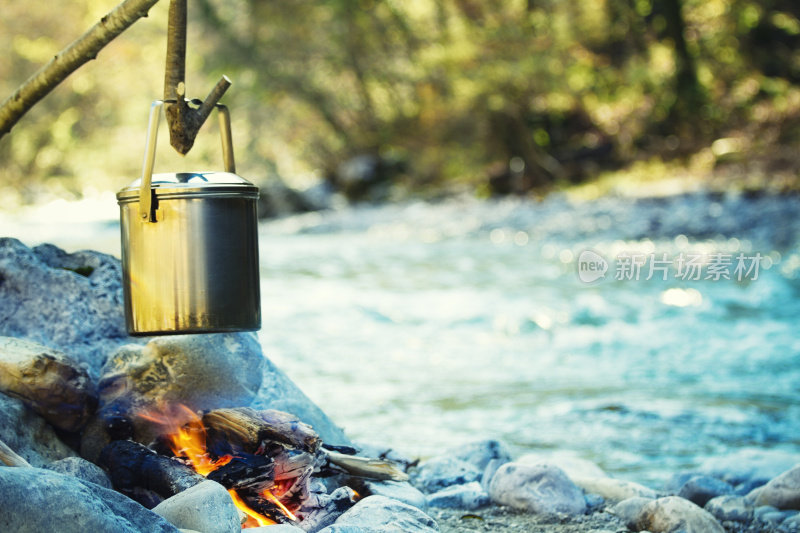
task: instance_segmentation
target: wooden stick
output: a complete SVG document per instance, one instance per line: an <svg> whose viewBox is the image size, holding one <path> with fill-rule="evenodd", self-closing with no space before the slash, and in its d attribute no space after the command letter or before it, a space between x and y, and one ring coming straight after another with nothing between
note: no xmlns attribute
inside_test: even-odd
<svg viewBox="0 0 800 533"><path fill-rule="evenodd" d="M140 18L147 16L148 10L159 0L124 0L84 34L59 53L29 78L9 97L0 106L0 138L8 132L26 112L74 71L87 62L95 58L100 50Z"/></svg>
<svg viewBox="0 0 800 533"><path fill-rule="evenodd" d="M323 449L331 463L343 469L352 476L378 480L408 481L409 476L398 468L396 464L391 461L378 459L347 455L336 452Z"/></svg>
<svg viewBox="0 0 800 533"><path fill-rule="evenodd" d="M5 465L13 467L32 467L24 458L20 456L9 447L0 439L0 459Z"/></svg>

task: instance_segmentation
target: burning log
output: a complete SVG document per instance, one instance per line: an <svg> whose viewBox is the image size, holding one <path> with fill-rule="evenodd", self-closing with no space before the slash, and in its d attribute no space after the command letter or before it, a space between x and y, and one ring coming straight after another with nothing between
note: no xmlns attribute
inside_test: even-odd
<svg viewBox="0 0 800 533"><path fill-rule="evenodd" d="M76 431L84 426L97 407L97 391L87 372L68 356L62 353L31 342L9 337L0 337L0 392L20 399L55 427L70 432Z"/></svg>
<svg viewBox="0 0 800 533"><path fill-rule="evenodd" d="M227 489L235 489L250 488L254 489L271 488L274 483L274 462L270 457L254 455L232 457L230 461L208 474L207 478L221 484Z"/></svg>
<svg viewBox="0 0 800 533"><path fill-rule="evenodd" d="M160 455L139 443L127 440L110 442L101 452L98 464L106 469L115 489L137 501L146 507L151 508L163 500L197 484L205 479L180 460Z"/></svg>
<svg viewBox="0 0 800 533"><path fill-rule="evenodd" d="M257 411L249 408L214 409L203 416L202 421L207 431L207 447L217 453L230 453L230 447L237 448L248 453L269 453L270 444L277 443L315 455L322 455L326 463L339 467L335 472L373 479L403 481L408 480L408 476L391 461L358 457L341 453L321 447L321 442L312 428L292 415L280 411L270 410ZM294 455L290 461L276 461L276 480L295 476L313 461L313 456L306 457ZM293 473L282 477L281 468L287 468L294 464Z"/></svg>
<svg viewBox="0 0 800 533"><path fill-rule="evenodd" d="M217 409L213 410L203 415L202 422L208 432L207 441L209 449L215 450L219 446L229 445L250 453L255 453L266 443L275 443L313 453L317 451L321 444L318 436L311 427L290 414L275 410L257 410L245 407Z"/></svg>

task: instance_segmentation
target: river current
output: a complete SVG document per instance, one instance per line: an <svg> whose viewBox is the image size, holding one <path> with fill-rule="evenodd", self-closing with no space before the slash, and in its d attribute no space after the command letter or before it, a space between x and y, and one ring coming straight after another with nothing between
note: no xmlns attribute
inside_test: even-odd
<svg viewBox="0 0 800 533"><path fill-rule="evenodd" d="M260 242L263 327L259 334L265 352L356 441L390 444L408 455L431 456L450 446L478 438L503 438L516 453L545 451L588 458L615 475L658 487L672 472L695 467L707 458L746 449L800 450L800 204L796 198L751 198L695 194L668 199L644 200L608 199L583 204L557 196L542 203L449 201L438 204L412 203L300 215L260 224ZM3 236L16 236L31 246L47 240L68 249L92 248L119 256L118 230L113 220L82 220L66 226L51 215L50 221L2 218Z"/></svg>

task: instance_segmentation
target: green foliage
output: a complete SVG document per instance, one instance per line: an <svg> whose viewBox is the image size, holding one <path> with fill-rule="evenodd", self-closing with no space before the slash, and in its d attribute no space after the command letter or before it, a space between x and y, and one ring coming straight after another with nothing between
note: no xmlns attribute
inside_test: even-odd
<svg viewBox="0 0 800 533"><path fill-rule="evenodd" d="M234 117L234 139L241 173L256 180L276 175L298 176L311 171L334 176L341 163L356 155L369 154L405 164L394 166L394 177L410 191L464 182L473 186L516 173L524 189L576 182L656 156L665 159L700 153L719 137L751 136L756 147L762 126L773 130L775 142L798 138L800 63L800 9L790 0L614 0L561 2L554 0L326 0L191 0L187 65L189 96L201 98L219 74L227 73L235 83L226 98ZM91 64L72 76L0 141L3 182L30 198L55 178L62 188L121 186L138 176L148 103L161 95L167 1L114 42ZM7 94L114 2L95 0L78 4L61 1L8 6L0 25L0 43L10 52L0 66L0 90ZM219 166L214 135L207 135L180 165ZM176 164L161 147L158 160Z"/></svg>

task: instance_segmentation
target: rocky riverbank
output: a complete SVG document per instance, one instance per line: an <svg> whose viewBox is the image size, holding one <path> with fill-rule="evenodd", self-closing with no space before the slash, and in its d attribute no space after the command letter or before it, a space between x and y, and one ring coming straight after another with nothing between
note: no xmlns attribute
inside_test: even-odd
<svg viewBox="0 0 800 533"><path fill-rule="evenodd" d="M210 481L165 500L150 510L112 489L105 472L92 463L107 440L120 437L113 426L128 409L154 406L164 402L181 402L195 410L234 406L278 409L292 413L311 425L326 444L349 445L354 443L265 356L254 334L190 336L137 339L125 335L122 316L119 262L112 257L92 252L68 254L48 244L31 249L13 239L0 239L0 335L27 343L24 351L13 348L15 342L2 343L0 358L17 361L21 354L54 351L73 361L97 387L98 410L82 429L56 429L23 388L0 390L0 438L32 466L0 467L0 486L5 498L0 504L0 529L7 531L41 531L59 525L59 531L174 531L178 529L226 533L238 530L237 515L227 495ZM549 454L513 456L503 442L487 439L458 446L419 463L387 447L355 444L365 456L393 459L409 473L410 482L368 481L347 477L338 481L352 485L363 498L341 508L325 523L272 526L271 531L321 531L325 533L404 531L557 531L743 532L758 531L793 532L800 526L800 455L754 450L712 459L693 471L677 472L665 486L648 487L609 475L589 461ZM145 425L135 422L124 435L148 443L153 436ZM121 402L121 392L135 391L140 404ZM317 493L333 498L335 487L316 486Z"/></svg>

